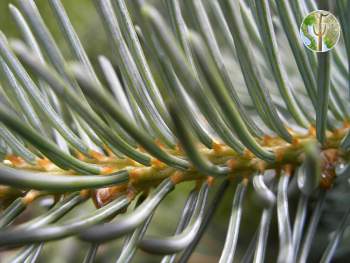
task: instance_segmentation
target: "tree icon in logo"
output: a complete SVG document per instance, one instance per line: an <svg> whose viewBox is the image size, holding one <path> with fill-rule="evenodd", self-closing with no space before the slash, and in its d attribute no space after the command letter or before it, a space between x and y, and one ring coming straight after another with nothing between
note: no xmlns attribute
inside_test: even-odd
<svg viewBox="0 0 350 263"><path fill-rule="evenodd" d="M307 47L311 50L317 52L326 52L332 49L337 43L339 39L340 35L340 26L338 21L334 15L327 11L319 10L312 12L305 17L300 28L300 34L304 44Z"/></svg>

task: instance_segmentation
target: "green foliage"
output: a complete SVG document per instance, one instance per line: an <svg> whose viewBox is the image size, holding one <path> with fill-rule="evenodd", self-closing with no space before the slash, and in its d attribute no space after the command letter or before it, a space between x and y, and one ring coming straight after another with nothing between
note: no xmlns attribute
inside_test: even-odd
<svg viewBox="0 0 350 263"><path fill-rule="evenodd" d="M335 44L335 42L330 40L327 36L325 36L324 41L324 42L329 49L331 49Z"/></svg>
<svg viewBox="0 0 350 263"><path fill-rule="evenodd" d="M305 26L311 26L315 24L317 20L316 16L315 14L312 14L308 15L305 19L304 17L303 24L302 26L304 27Z"/></svg>
<svg viewBox="0 0 350 263"><path fill-rule="evenodd" d="M61 253L59 239L77 237L64 243L74 247L74 256L85 262L174 262L200 261L196 252L216 247L210 262L316 262L330 262L333 258L343 260L350 251L346 243L349 238L349 191L350 107L344 87L349 79L350 51L349 15L350 3L340 0L336 4L345 38L331 53L315 54L304 48L298 34L298 25L307 12L300 1L269 0L188 0L140 1L110 0L42 1L18 0L0 20L5 34L0 34L0 203L3 208L0 218L0 248L22 247L5 253L10 262L56 262L51 250ZM305 19L300 31L312 41L309 47L316 49L317 44L307 27L316 23L317 17L313 14ZM334 47L339 31L328 33L324 38L327 48ZM64 253L58 260L77 262ZM2 18L16 22L4 28ZM307 9L315 9L316 2L309 0ZM342 49L347 49L348 61L344 60ZM140 250L153 255L146 257Z"/></svg>

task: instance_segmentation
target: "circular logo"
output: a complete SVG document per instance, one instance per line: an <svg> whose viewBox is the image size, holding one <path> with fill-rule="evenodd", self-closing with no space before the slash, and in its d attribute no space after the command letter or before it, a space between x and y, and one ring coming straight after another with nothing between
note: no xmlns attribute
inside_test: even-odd
<svg viewBox="0 0 350 263"><path fill-rule="evenodd" d="M310 13L304 18L302 23L300 27L300 34L303 42L306 47L315 52L326 52L334 48L338 41L340 36L341 28L339 23L336 17L331 13L327 11L322 10L318 10Z"/></svg>

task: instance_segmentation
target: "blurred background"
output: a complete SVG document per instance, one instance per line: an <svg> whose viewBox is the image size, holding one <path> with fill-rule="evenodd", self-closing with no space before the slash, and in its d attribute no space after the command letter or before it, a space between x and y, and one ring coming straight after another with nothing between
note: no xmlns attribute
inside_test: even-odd
<svg viewBox="0 0 350 263"><path fill-rule="evenodd" d="M84 46L91 58L95 61L98 54L110 55L106 36L103 31L101 23L94 8L93 2L89 0L61 0L62 3L82 41ZM36 0L35 2L41 14L54 37L65 56L69 58L70 55L64 41L49 4L47 0ZM0 30L8 37L20 37L20 33L17 29L15 24L8 9L8 5L12 4L16 5L16 0L0 0Z"/></svg>

